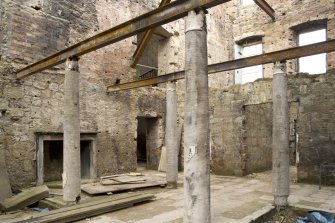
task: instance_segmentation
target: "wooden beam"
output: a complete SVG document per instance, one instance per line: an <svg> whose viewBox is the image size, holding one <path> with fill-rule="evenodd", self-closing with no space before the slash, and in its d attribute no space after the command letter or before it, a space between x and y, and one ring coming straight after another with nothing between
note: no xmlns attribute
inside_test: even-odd
<svg viewBox="0 0 335 223"><path fill-rule="evenodd" d="M299 47L291 48L287 49L263 54L255 56L238 59L215 64L208 65L208 73L210 74L232 70L257 65L272 63L280 61L298 58L322 53L326 53L330 52L335 51L335 40L331 40L322 42ZM141 87L162 83L170 81L174 81L182 79L185 77L184 71L179 71L167 74L143 80L131 82L110 86L107 88L107 92L115 92L123 90Z"/></svg>
<svg viewBox="0 0 335 223"><path fill-rule="evenodd" d="M135 182L131 184L108 185L97 184L95 183L82 185L81 190L91 195L105 194L111 192L113 193L118 192L132 190L143 188L146 188L158 186L164 186L166 185L166 181L160 180L152 180L148 179L147 181L143 182Z"/></svg>
<svg viewBox="0 0 335 223"><path fill-rule="evenodd" d="M23 191L20 193L4 200L0 205L1 212L6 212L18 210L22 209L43 199L49 197L49 189L47 186L43 185L44 186L33 187Z"/></svg>
<svg viewBox="0 0 335 223"><path fill-rule="evenodd" d="M143 37L138 45L136 50L133 55L133 62L131 66L133 68L135 68L138 62L143 54L143 53L151 38L154 32L154 29L148 29L150 30L146 30L143 36ZM159 8L164 6L170 3L172 1L170 0L162 0L159 6Z"/></svg>
<svg viewBox="0 0 335 223"><path fill-rule="evenodd" d="M17 79L21 79L54 66L63 62L68 58L75 56L78 57L103 47L140 33L148 29L152 29L160 25L182 18L190 11L200 8L207 9L231 0L181 0L179 1L175 1L165 6L161 7L135 18L110 29L87 39L61 51L24 68L17 73Z"/></svg>
<svg viewBox="0 0 335 223"><path fill-rule="evenodd" d="M255 3L265 12L271 17L274 22L275 19L275 12L273 8L264 0L254 0Z"/></svg>
<svg viewBox="0 0 335 223"><path fill-rule="evenodd" d="M151 200L156 197L151 194L142 194L134 193L136 195L128 194L122 198L118 199L114 199L113 197L99 200L77 205L66 207L59 209L41 213L35 214L28 219L24 218L11 219L6 221L1 221L4 223L57 223L61 222L63 223L72 222L91 217L114 211L133 206L136 204Z"/></svg>

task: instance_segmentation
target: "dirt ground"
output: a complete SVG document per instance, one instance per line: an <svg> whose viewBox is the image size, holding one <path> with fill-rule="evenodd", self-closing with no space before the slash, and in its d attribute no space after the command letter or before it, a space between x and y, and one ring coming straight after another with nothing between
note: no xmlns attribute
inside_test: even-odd
<svg viewBox="0 0 335 223"><path fill-rule="evenodd" d="M286 208L288 209L277 211L275 211L273 216L271 216L267 219L264 219L263 223L296 223L298 218L300 217L304 217L302 213L299 213L291 208Z"/></svg>

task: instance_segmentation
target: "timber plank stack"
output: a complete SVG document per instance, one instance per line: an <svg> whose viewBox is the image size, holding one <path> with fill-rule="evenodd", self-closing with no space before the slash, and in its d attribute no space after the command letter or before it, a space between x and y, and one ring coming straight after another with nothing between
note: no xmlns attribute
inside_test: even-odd
<svg viewBox="0 0 335 223"><path fill-rule="evenodd" d="M49 197L49 189L47 186L43 185L44 186L33 187L23 191L20 193L4 200L0 205L1 212L6 212L18 210L22 209L39 201L45 198Z"/></svg>
<svg viewBox="0 0 335 223"><path fill-rule="evenodd" d="M132 190L158 186L166 186L166 180L156 176L131 175L133 174L122 174L110 176L101 177L99 183L95 183L87 184L81 186L81 190L91 195L96 195L109 193L122 192Z"/></svg>
<svg viewBox="0 0 335 223"><path fill-rule="evenodd" d="M133 193L131 194L126 194L117 198L108 198L84 204L67 207L43 213L36 214L28 218L16 219L12 219L3 221L2 223L64 223L71 222L95 216L125 208L130 207L136 204L154 199L155 196L151 194L145 194Z"/></svg>

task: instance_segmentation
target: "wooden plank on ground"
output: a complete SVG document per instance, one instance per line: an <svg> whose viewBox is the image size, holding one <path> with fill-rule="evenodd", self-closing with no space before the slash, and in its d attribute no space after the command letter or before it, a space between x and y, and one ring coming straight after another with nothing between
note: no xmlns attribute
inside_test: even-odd
<svg viewBox="0 0 335 223"><path fill-rule="evenodd" d="M116 200L108 201L106 198L103 202L99 201L88 203L81 205L76 205L69 207L59 209L44 213L36 214L32 218L26 219L13 219L9 221L3 223L64 223L71 222L91 217L132 206L139 203L146 201L152 200L155 196L150 194L142 194L138 195L132 195L129 197L123 198Z"/></svg>
<svg viewBox="0 0 335 223"><path fill-rule="evenodd" d="M68 205L61 199L54 198L52 197L48 197L50 198L46 198L40 201L39 200L38 207L43 208L48 208L49 210L53 210L65 207L66 206Z"/></svg>
<svg viewBox="0 0 335 223"><path fill-rule="evenodd" d="M118 176L102 179L100 182L100 184L105 185L115 185L126 184L143 183L147 180L147 178L143 176L139 177L140 176L136 176L122 175L123 176Z"/></svg>
<svg viewBox="0 0 335 223"><path fill-rule="evenodd" d="M98 183L88 184L82 185L81 187L82 191L83 191L91 195L103 194L105 193L114 192L118 192L143 188L158 186L164 186L166 185L166 181L162 180L148 180L142 183L127 184L119 185L102 185Z"/></svg>
<svg viewBox="0 0 335 223"><path fill-rule="evenodd" d="M4 200L1 204L0 202L0 207L1 211L7 212L8 211L12 211L22 209L43 199L49 196L49 189L47 186L43 185L44 186L40 186L27 189L16 195Z"/></svg>
<svg viewBox="0 0 335 223"><path fill-rule="evenodd" d="M75 210L79 208L78 207L82 208L109 202L121 200L127 198L135 197L143 194L144 193L134 192L130 192L132 193L127 193L115 194L112 196L105 197L101 198L101 196L97 197L91 197L89 201L83 200L80 205L69 206L65 209L63 208L54 210L51 212L43 213L43 216L47 215L50 213L54 214L58 213L62 213L65 211ZM15 211L19 213L10 212L5 215L0 215L0 222L3 223L16 222L13 220L17 219L21 219L22 213L17 211ZM24 218L33 218L37 216L40 216L40 214L35 213L28 216L26 215L22 215L27 217Z"/></svg>

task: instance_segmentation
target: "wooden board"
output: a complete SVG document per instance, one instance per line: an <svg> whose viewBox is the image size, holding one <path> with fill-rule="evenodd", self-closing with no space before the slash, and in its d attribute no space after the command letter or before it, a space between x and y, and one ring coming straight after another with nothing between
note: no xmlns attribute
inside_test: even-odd
<svg viewBox="0 0 335 223"><path fill-rule="evenodd" d="M154 195L148 194L138 194L136 195L128 195L128 197L121 198L116 200L106 199L101 199L101 201L95 201L80 205L76 205L51 211L44 213L35 214L28 219L20 218L22 219L13 219L2 222L5 223L54 223L64 223L71 222L95 216L113 211L132 206L135 204L154 199Z"/></svg>
<svg viewBox="0 0 335 223"><path fill-rule="evenodd" d="M49 210L53 210L65 207L67 204L61 199L54 198L52 197L48 197L50 198L46 198L38 202L38 207L43 208L48 208Z"/></svg>
<svg viewBox="0 0 335 223"><path fill-rule="evenodd" d="M110 177L112 178L107 178L100 180L100 184L105 185L113 185L126 184L143 183L147 180L147 178L143 176L135 176L123 175L119 175L121 176Z"/></svg>
<svg viewBox="0 0 335 223"><path fill-rule="evenodd" d="M166 185L166 181L161 180L157 181L148 180L142 183L127 184L119 185L101 185L100 183L86 184L81 186L81 190L91 195L102 194L110 192L117 192L131 190L137 189L150 187L157 186L164 186Z"/></svg>
<svg viewBox="0 0 335 223"><path fill-rule="evenodd" d="M4 200L0 205L0 209L5 212L10 211L19 210L30 205L35 203L49 196L49 190L47 186L43 185L44 186L40 186L27 189L16 195Z"/></svg>

